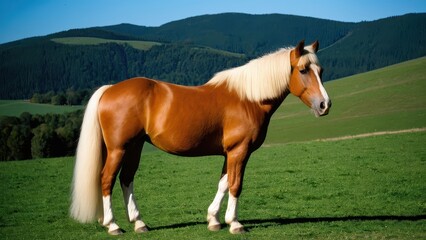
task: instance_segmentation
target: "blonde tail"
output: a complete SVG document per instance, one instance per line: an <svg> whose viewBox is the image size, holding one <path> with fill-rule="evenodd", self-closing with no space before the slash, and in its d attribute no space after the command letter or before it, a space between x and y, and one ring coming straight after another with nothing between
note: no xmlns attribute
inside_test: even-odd
<svg viewBox="0 0 426 240"><path fill-rule="evenodd" d="M101 182L100 175L102 167L102 133L98 118L98 107L100 99L105 91L105 90L111 86L103 86L94 93L90 99L86 108L81 129L81 131L76 154L76 159L72 184L72 201L70 209L71 217L79 221L84 223L93 221L102 216L103 209L102 205Z"/></svg>

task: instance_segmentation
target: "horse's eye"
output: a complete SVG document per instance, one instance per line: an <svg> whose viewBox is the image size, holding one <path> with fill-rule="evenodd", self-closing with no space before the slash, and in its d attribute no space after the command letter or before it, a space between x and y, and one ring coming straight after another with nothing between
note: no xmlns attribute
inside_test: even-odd
<svg viewBox="0 0 426 240"><path fill-rule="evenodd" d="M299 72L302 74L304 74L308 73L309 70L306 68L304 69L299 70Z"/></svg>

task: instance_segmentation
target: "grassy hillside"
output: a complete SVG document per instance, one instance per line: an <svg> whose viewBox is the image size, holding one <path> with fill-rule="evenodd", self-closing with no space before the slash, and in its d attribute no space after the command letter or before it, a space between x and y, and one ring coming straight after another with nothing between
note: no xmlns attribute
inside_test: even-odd
<svg viewBox="0 0 426 240"><path fill-rule="evenodd" d="M84 108L81 106L60 106L48 104L39 104L31 103L27 101L17 100L0 100L0 116L20 116L24 112L28 112L32 114L62 113L75 111Z"/></svg>
<svg viewBox="0 0 426 240"><path fill-rule="evenodd" d="M107 39L91 37L66 37L64 38L56 38L50 39L53 41L57 43L75 45L95 45L108 43L127 44L136 49L145 51L148 50L154 46L159 45L162 43L147 41L125 40L121 40Z"/></svg>
<svg viewBox="0 0 426 240"><path fill-rule="evenodd" d="M377 70L326 83L325 87L332 101L333 105L328 116L316 118L300 100L293 96L288 97L272 119L268 134L267 143L283 143L341 136L380 131L407 129L426 127L426 57L425 57Z"/></svg>
<svg viewBox="0 0 426 240"><path fill-rule="evenodd" d="M123 44L127 44L132 47L139 50L145 51L149 50L154 46L162 45L164 43L148 41L126 40L119 40L109 39L90 37L66 37L62 38L54 38L50 40L57 43L73 45L94 45L112 43ZM223 55L229 57L238 57L242 58L246 56L243 54L235 53L223 50L200 46L194 46L193 49L196 50L203 50L206 52L210 53Z"/></svg>
<svg viewBox="0 0 426 240"><path fill-rule="evenodd" d="M135 195L141 209L143 218L151 228L151 232L138 236L133 231L133 226L126 221L121 191L117 183L113 196L113 204L117 221L126 233L118 239L333 239L424 239L426 235L426 190L424 182L426 150L423 145L426 140L426 134L422 132L333 142L314 142L262 148L251 157L246 170L245 186L240 203L239 218L250 232L239 236L229 235L227 227L219 232L208 232L205 221L206 211L215 194L223 160L217 157L195 158L180 158L160 152L144 153L135 181ZM72 157L59 159L5 162L0 162L0 233L3 239L109 239L105 230L98 223L81 224L70 219L68 213L73 162ZM221 218L223 223L224 214L222 210Z"/></svg>

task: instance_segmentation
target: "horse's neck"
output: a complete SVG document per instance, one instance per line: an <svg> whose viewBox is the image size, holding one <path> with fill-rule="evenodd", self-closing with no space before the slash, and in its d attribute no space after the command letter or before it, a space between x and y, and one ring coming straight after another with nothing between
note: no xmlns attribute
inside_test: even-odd
<svg viewBox="0 0 426 240"><path fill-rule="evenodd" d="M252 103L257 106L258 106L262 109L266 116L270 118L272 115L279 107L291 91L287 90L279 96L275 98L261 101L262 102L256 103ZM229 92L230 96L234 96L235 100L236 99L240 97L233 91L229 89L226 85L226 84L213 85L209 84L205 84L200 86L194 87L197 88L202 89L208 92L212 91L221 93L218 95L221 95L226 92Z"/></svg>
<svg viewBox="0 0 426 240"><path fill-rule="evenodd" d="M270 100L266 100L260 103L262 108L270 118L279 107L285 99L289 94L290 93L289 91L285 91L282 95L276 98Z"/></svg>

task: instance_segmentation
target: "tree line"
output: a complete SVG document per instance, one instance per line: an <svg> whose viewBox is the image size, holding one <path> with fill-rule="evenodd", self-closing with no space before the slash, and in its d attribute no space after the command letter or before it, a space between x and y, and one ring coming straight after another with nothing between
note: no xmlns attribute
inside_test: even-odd
<svg viewBox="0 0 426 240"><path fill-rule="evenodd" d="M27 112L22 113L19 117L3 116L0 117L0 161L21 160L39 158L66 156L74 155L78 140L80 128L82 121L83 113L82 109L77 111L61 114L51 114L41 115L37 114L33 115Z"/></svg>
<svg viewBox="0 0 426 240"><path fill-rule="evenodd" d="M93 91L88 89L79 90L75 90L71 88L63 92L59 92L55 93L54 91L50 91L46 93L34 93L30 100L31 103L37 103L57 105L86 105Z"/></svg>

